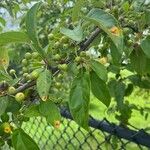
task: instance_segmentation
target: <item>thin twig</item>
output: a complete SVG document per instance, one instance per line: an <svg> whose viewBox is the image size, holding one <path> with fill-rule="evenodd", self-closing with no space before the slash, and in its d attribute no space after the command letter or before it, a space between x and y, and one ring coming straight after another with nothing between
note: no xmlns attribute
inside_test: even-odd
<svg viewBox="0 0 150 150"><path fill-rule="evenodd" d="M80 44L80 48L79 51L85 51L93 41L98 35L100 33L100 29L97 27L91 34L88 39L84 41L84 42ZM21 92L27 89L28 88L29 88L35 85L36 83L36 81L30 81L32 82L28 82L17 88L16 93ZM59 69L58 68L54 68L50 67L48 68L52 71L53 75L54 76L58 74L59 73ZM66 59L66 63L69 63L70 62L69 58L67 61Z"/></svg>

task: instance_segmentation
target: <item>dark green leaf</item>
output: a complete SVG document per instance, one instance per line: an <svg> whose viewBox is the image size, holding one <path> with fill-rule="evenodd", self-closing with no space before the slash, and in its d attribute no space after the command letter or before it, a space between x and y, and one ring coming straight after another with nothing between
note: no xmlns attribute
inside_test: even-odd
<svg viewBox="0 0 150 150"><path fill-rule="evenodd" d="M25 33L17 31L8 31L10 32L5 32L0 34L0 45L4 45L12 43L28 43L30 41L28 37Z"/></svg>
<svg viewBox="0 0 150 150"><path fill-rule="evenodd" d="M92 60L91 62L91 66L92 70L96 73L98 77L102 79L103 81L107 81L107 71L106 67L97 61Z"/></svg>
<svg viewBox="0 0 150 150"><path fill-rule="evenodd" d="M21 107L21 104L14 99L15 98L9 97L9 100L8 105L6 111L7 112L12 112L13 113L18 112Z"/></svg>
<svg viewBox="0 0 150 150"><path fill-rule="evenodd" d="M119 52L115 45L114 45L112 42L110 47L112 59L113 65L119 66L119 65L121 62L121 56L122 56Z"/></svg>
<svg viewBox="0 0 150 150"><path fill-rule="evenodd" d="M37 19L36 15L38 10L40 7L42 3L40 2L38 3L37 3L31 7L31 8L28 12L26 18L26 27L27 33L29 37L33 42L33 47L34 47L37 52L38 50L38 52L43 59L47 58L46 57L46 55L44 51L41 47L39 43L39 41L37 35L38 34L37 31Z"/></svg>
<svg viewBox="0 0 150 150"><path fill-rule="evenodd" d="M135 71L139 74L141 74L141 75L146 73L147 71L147 59L144 54L142 50L140 49L135 49L137 50L133 50L130 56L131 64L131 65L134 70Z"/></svg>
<svg viewBox="0 0 150 150"><path fill-rule="evenodd" d="M8 97L6 96L2 97L0 97L0 116L5 112L9 102L8 101Z"/></svg>
<svg viewBox="0 0 150 150"><path fill-rule="evenodd" d="M38 79L37 80L36 87L37 85L37 90L42 100L45 101L48 99L48 96L51 84L51 72L49 70L45 69L41 74L40 72Z"/></svg>
<svg viewBox="0 0 150 150"><path fill-rule="evenodd" d="M72 17L73 23L75 20L76 22L79 17L81 12L81 9L85 3L85 0L79 0L77 1L76 2L74 7L73 8L72 13Z"/></svg>
<svg viewBox="0 0 150 150"><path fill-rule="evenodd" d="M143 51L148 58L150 58L150 36L147 36L143 41L142 39L141 46L141 47Z"/></svg>
<svg viewBox="0 0 150 150"><path fill-rule="evenodd" d="M55 103L49 100L45 102L41 102L39 106L39 110L40 114L46 117L47 122L51 124L51 125L55 125L55 121L59 121L61 118L60 112L58 108Z"/></svg>
<svg viewBox="0 0 150 150"><path fill-rule="evenodd" d="M37 32L36 33L37 29L36 31L37 22L36 17L37 11L41 5L41 2L37 3L31 7L31 8L28 12L26 18L26 25L27 33L29 37L34 43L38 43Z"/></svg>
<svg viewBox="0 0 150 150"><path fill-rule="evenodd" d="M98 99L104 104L108 107L110 104L110 99L111 99L108 88L104 81L99 78L96 73L92 71L90 74L91 86L92 92L94 96Z"/></svg>
<svg viewBox="0 0 150 150"><path fill-rule="evenodd" d="M25 110L23 114L25 115L23 116L30 117L37 117L41 115L39 111L39 105L32 105L30 106Z"/></svg>
<svg viewBox="0 0 150 150"><path fill-rule="evenodd" d="M10 76L8 76L10 75L5 72L1 70L0 71L0 81L5 81L3 80L8 81L12 80L12 77Z"/></svg>
<svg viewBox="0 0 150 150"><path fill-rule="evenodd" d="M119 81L116 83L116 86L114 86L115 91L114 89L115 99L117 103L118 109L122 110L124 105L123 106L124 101L125 91L125 84L123 82Z"/></svg>
<svg viewBox="0 0 150 150"><path fill-rule="evenodd" d="M133 91L133 84L129 83L131 84L128 84L126 89L125 90L125 96L127 96L131 95L131 94Z"/></svg>
<svg viewBox="0 0 150 150"><path fill-rule="evenodd" d="M4 47L2 47L0 51L0 68L1 70L5 69L6 70L7 69L9 65L9 61L8 50Z"/></svg>
<svg viewBox="0 0 150 150"><path fill-rule="evenodd" d="M12 140L13 146L15 150L40 150L36 143L34 142L32 138L28 135L21 129L17 129L13 132L12 136Z"/></svg>
<svg viewBox="0 0 150 150"><path fill-rule="evenodd" d="M90 85L89 74L86 72L82 70L77 76L74 80L72 85L70 93L69 106L71 113L75 121L82 127L87 130L88 128L88 124L89 114L88 116L89 111L89 107L90 93Z"/></svg>
<svg viewBox="0 0 150 150"><path fill-rule="evenodd" d="M140 76L136 75L132 75L127 78L135 85L133 86L138 86L138 87L146 89L150 89L150 81L147 79L142 79Z"/></svg>
<svg viewBox="0 0 150 150"><path fill-rule="evenodd" d="M77 27L72 30L66 28L62 28L60 31L61 33L67 36L73 40L78 42L82 41L83 36L83 32L81 27L79 24Z"/></svg>
<svg viewBox="0 0 150 150"><path fill-rule="evenodd" d="M95 8L91 10L87 16L88 17L86 18L91 20L100 26L100 28L106 32L112 40L119 51L121 54L123 51L124 44L123 41L123 35L119 25L118 24L117 20L110 14L100 9L96 8ZM114 33L113 31L115 28L116 32Z"/></svg>

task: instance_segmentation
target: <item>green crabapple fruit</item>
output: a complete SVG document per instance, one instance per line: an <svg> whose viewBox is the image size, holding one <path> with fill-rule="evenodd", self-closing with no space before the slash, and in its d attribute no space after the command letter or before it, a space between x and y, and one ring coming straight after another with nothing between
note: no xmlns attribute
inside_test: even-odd
<svg viewBox="0 0 150 150"><path fill-rule="evenodd" d="M50 40L53 40L54 38L54 36L51 32L48 36L49 41Z"/></svg>
<svg viewBox="0 0 150 150"><path fill-rule="evenodd" d="M22 61L22 65L25 66L27 66L28 63L26 59L23 59Z"/></svg>
<svg viewBox="0 0 150 150"><path fill-rule="evenodd" d="M33 59L34 59L38 58L39 54L38 52L34 52L31 54Z"/></svg>
<svg viewBox="0 0 150 150"><path fill-rule="evenodd" d="M81 57L77 56L75 59L75 63L76 61L77 63L81 61Z"/></svg>
<svg viewBox="0 0 150 150"><path fill-rule="evenodd" d="M59 64L58 67L60 70L66 71L68 67L67 64Z"/></svg>
<svg viewBox="0 0 150 150"><path fill-rule="evenodd" d="M24 93L20 92L16 94L15 97L16 101L21 102L25 99L25 97Z"/></svg>
<svg viewBox="0 0 150 150"><path fill-rule="evenodd" d="M17 72L13 69L12 69L8 72L12 75L13 75Z"/></svg>
<svg viewBox="0 0 150 150"><path fill-rule="evenodd" d="M38 78L39 74L38 72L34 70L31 74L31 78L30 76L31 80L34 80Z"/></svg>
<svg viewBox="0 0 150 150"><path fill-rule="evenodd" d="M31 53L27 52L25 55L26 60L27 59L31 59L32 56Z"/></svg>
<svg viewBox="0 0 150 150"><path fill-rule="evenodd" d="M8 94L12 95L12 93L13 95L16 91L15 87L11 86L8 88Z"/></svg>
<svg viewBox="0 0 150 150"><path fill-rule="evenodd" d="M54 56L54 60L60 60L61 58L62 57L58 54L57 54L55 55Z"/></svg>

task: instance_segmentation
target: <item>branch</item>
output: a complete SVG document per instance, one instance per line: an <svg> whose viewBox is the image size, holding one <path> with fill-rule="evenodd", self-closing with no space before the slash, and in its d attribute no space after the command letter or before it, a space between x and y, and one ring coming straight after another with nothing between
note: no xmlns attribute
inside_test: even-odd
<svg viewBox="0 0 150 150"><path fill-rule="evenodd" d="M34 80L30 82L28 82L17 88L15 93L13 94L19 93L17 92L21 92L27 89L28 88L29 88L35 85L36 83L36 81Z"/></svg>
<svg viewBox="0 0 150 150"><path fill-rule="evenodd" d="M99 34L101 30L97 27L92 33L89 37L89 38L85 40L85 41L80 43L80 50L78 51L83 51L87 49L89 46Z"/></svg>
<svg viewBox="0 0 150 150"><path fill-rule="evenodd" d="M79 51L85 51L94 40L99 34L100 33L100 29L97 27L91 34L88 39L84 40L85 41L80 43L80 47ZM21 92L27 89L28 88L29 88L35 85L36 83L36 81L33 81L26 83L19 87L18 87L16 91L18 91L15 93ZM49 70L51 70L53 74L53 76L54 76L59 73L59 69L56 67L51 67L50 65ZM68 59L64 62L68 63L72 60Z"/></svg>

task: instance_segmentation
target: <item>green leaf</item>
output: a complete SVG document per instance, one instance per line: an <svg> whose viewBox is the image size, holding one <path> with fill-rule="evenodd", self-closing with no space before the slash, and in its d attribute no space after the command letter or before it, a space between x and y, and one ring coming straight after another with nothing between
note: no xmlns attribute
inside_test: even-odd
<svg viewBox="0 0 150 150"><path fill-rule="evenodd" d="M54 126L55 126L55 122L58 121L60 121L61 117L60 112L58 108L55 103L49 100L45 102L41 102L39 106L39 110L40 114L46 117L47 122Z"/></svg>
<svg viewBox="0 0 150 150"><path fill-rule="evenodd" d="M105 66L98 62L99 61L92 60L91 62L91 66L92 70L96 73L98 77L102 79L103 81L107 81L107 70Z"/></svg>
<svg viewBox="0 0 150 150"><path fill-rule="evenodd" d="M110 14L100 9L96 8L92 9L89 13L88 12L87 19L91 20L95 23L99 25L101 29L105 31L109 36L112 40L119 51L121 54L123 51L124 44L123 41L123 34L121 29L116 19ZM115 34L113 31L115 28Z"/></svg>
<svg viewBox="0 0 150 150"><path fill-rule="evenodd" d="M27 12L26 19L26 25L27 33L29 37L34 43L38 43L37 32L36 33L37 29L36 31L37 22L36 15L38 10L41 5L41 2L37 3L31 7L29 11Z"/></svg>
<svg viewBox="0 0 150 150"><path fill-rule="evenodd" d="M14 99L13 97L9 97L8 106L7 104L6 112L10 112L14 113L18 112L21 107L21 104Z"/></svg>
<svg viewBox="0 0 150 150"><path fill-rule="evenodd" d="M121 56L122 56L119 52L115 45L112 43L111 43L110 47L110 51L112 58L113 65L119 66L121 62Z"/></svg>
<svg viewBox="0 0 150 150"><path fill-rule="evenodd" d="M36 87L37 85L37 90L41 99L44 101L46 101L48 98L48 96L51 84L51 72L49 70L45 69L44 71L40 73L38 79L37 77Z"/></svg>
<svg viewBox="0 0 150 150"><path fill-rule="evenodd" d="M126 12L128 12L130 8L130 5L128 1L127 1L123 3L122 6L123 10Z"/></svg>
<svg viewBox="0 0 150 150"><path fill-rule="evenodd" d="M80 15L81 11L81 9L85 3L85 0L80 0L76 1L76 2L72 10L72 19L73 21L77 21Z"/></svg>
<svg viewBox="0 0 150 150"><path fill-rule="evenodd" d="M73 40L78 42L82 41L83 36L83 32L81 27L79 24L77 27L72 30L65 28L61 28L60 32L65 35L72 39Z"/></svg>
<svg viewBox="0 0 150 150"><path fill-rule="evenodd" d="M0 70L0 82L6 80L4 81L9 81L13 79L11 78L13 77L9 76L9 74L8 74L2 70Z"/></svg>
<svg viewBox="0 0 150 150"><path fill-rule="evenodd" d="M3 96L5 97L0 97L0 116L5 112L7 107L9 103L8 98L7 96Z"/></svg>
<svg viewBox="0 0 150 150"><path fill-rule="evenodd" d="M3 26L7 25L6 24L6 22L4 18L0 17L0 22L2 25Z"/></svg>
<svg viewBox="0 0 150 150"><path fill-rule="evenodd" d="M133 87L134 89L133 84L129 83L126 89L125 90L125 96L127 96L131 95L132 91L133 93Z"/></svg>
<svg viewBox="0 0 150 150"><path fill-rule="evenodd" d="M142 39L141 46L141 47L143 51L148 58L150 58L150 36L147 36L143 41Z"/></svg>
<svg viewBox="0 0 150 150"><path fill-rule="evenodd" d="M0 48L0 68L1 70L5 69L6 70L7 69L9 65L9 61L8 50L5 49L7 48L1 47Z"/></svg>
<svg viewBox="0 0 150 150"><path fill-rule="evenodd" d="M123 105L125 93L125 84L122 82L118 81L114 87L115 98L117 102L117 105L120 110L124 108L122 107L125 105Z"/></svg>
<svg viewBox="0 0 150 150"><path fill-rule="evenodd" d="M36 15L38 10L40 7L42 3L43 2L38 2L40 3L37 3L31 7L29 11L27 12L26 19L26 27L27 33L29 37L31 40L32 42L33 40L33 47L34 47L37 52L38 50L38 52L43 59L47 58L46 57L46 55L39 42L37 34L38 34L37 31L37 19Z"/></svg>
<svg viewBox="0 0 150 150"><path fill-rule="evenodd" d="M28 37L24 32L14 31L8 31L10 32L5 32L0 34L0 45L4 45L12 43L28 43L30 41Z"/></svg>
<svg viewBox="0 0 150 150"><path fill-rule="evenodd" d="M35 105L35 104L30 106L23 112L24 116L29 117L36 117L41 116L41 115L39 111L39 105Z"/></svg>
<svg viewBox="0 0 150 150"><path fill-rule="evenodd" d="M147 61L148 61L145 55L141 49L139 48L140 49L133 50L130 56L131 65L134 71L135 71L139 74L142 75L146 73L147 73L148 69L147 71L148 67L147 69Z"/></svg>
<svg viewBox="0 0 150 150"><path fill-rule="evenodd" d="M133 86L137 86L144 89L150 89L150 81L148 79L144 79L137 75L132 75L127 78L135 85Z"/></svg>
<svg viewBox="0 0 150 150"><path fill-rule="evenodd" d="M12 143L15 150L40 150L39 148L32 138L28 135L21 129L17 129L13 132L12 137Z"/></svg>
<svg viewBox="0 0 150 150"><path fill-rule="evenodd" d="M108 88L104 81L100 78L99 77L96 73L92 71L90 74L91 85L91 89L94 96L98 99L104 104L108 107L110 104L110 99L111 99Z"/></svg>
<svg viewBox="0 0 150 150"><path fill-rule="evenodd" d="M90 93L90 83L89 74L86 72L82 70L77 76L74 80L72 85L70 93L69 106L71 113L75 121L82 127L87 130L88 130L88 125L89 113L89 109Z"/></svg>

